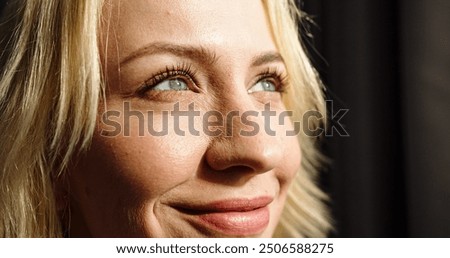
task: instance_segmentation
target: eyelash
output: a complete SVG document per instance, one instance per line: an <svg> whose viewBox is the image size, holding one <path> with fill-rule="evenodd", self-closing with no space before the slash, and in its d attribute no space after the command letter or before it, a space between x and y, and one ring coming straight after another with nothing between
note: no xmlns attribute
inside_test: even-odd
<svg viewBox="0 0 450 258"><path fill-rule="evenodd" d="M171 66L166 66L165 69L151 76L149 80L145 81L142 86L139 87L136 92L138 96L145 97L146 92L150 90L157 85L165 80L170 79L181 77L188 78L187 83L191 90L195 92L199 92L198 87L197 88L198 83L195 78L196 78L197 71L189 64L185 63L180 63L182 64ZM267 79L272 79L272 83L274 83L277 90L277 92L284 93L286 89L289 84L288 75L276 68L267 68L265 71L259 74L254 82L254 84L262 80Z"/></svg>
<svg viewBox="0 0 450 258"><path fill-rule="evenodd" d="M275 85L277 92L284 93L285 93L287 88L289 84L289 79L287 73L283 72L276 68L267 68L264 72L258 75L256 81L253 83L256 83L262 80L267 79L275 79L275 81L272 81Z"/></svg>
<svg viewBox="0 0 450 258"><path fill-rule="evenodd" d="M178 78L180 77L187 78L187 83L190 89L195 92L199 92L197 87L198 83L195 78L196 78L197 71L193 69L191 65L184 63L181 64L172 66L166 66L165 69L151 76L149 80L145 81L142 86L139 87L137 91L137 95L144 96L146 92L150 90L157 85L165 80L170 79ZM192 83L194 86L196 87L192 87Z"/></svg>

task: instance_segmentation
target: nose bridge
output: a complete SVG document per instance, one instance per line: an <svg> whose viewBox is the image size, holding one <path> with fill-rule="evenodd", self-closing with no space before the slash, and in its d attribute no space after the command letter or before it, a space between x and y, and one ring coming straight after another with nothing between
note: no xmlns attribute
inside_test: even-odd
<svg viewBox="0 0 450 258"><path fill-rule="evenodd" d="M244 92L236 94L228 94L231 96L227 96L221 104L223 111L225 126L225 137L234 137L246 135L244 131L251 128L247 128L252 125L255 127L256 125L260 126L260 122L261 122L259 118L260 112L257 110L248 93L244 91ZM252 135L256 136L255 132Z"/></svg>

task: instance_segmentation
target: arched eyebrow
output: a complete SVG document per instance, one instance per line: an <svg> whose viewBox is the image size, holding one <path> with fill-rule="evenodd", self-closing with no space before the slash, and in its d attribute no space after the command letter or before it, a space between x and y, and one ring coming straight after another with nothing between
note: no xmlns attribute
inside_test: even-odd
<svg viewBox="0 0 450 258"><path fill-rule="evenodd" d="M163 54L169 54L181 57L189 58L199 62L209 64L207 65L212 65L218 61L218 57L215 52L208 49L204 47L200 46L179 45L165 42L155 42L146 45L134 51L128 55L120 61L120 67L130 62L135 59L139 58L146 55Z"/></svg>
<svg viewBox="0 0 450 258"><path fill-rule="evenodd" d="M139 58L146 55L163 54L167 53L173 55L187 58L192 59L200 63L204 63L208 65L212 65L216 63L219 58L217 54L213 51L202 46L179 45L166 42L155 42L146 45L134 51L130 54L123 58L120 62L120 67L130 62L135 59ZM272 51L267 51L259 54L252 58L251 65L253 67L260 66L268 63L279 62L284 63L282 56L278 52Z"/></svg>
<svg viewBox="0 0 450 258"><path fill-rule="evenodd" d="M277 52L268 51L270 52L265 52L258 55L252 58L251 66L255 67L263 65L268 63L272 63L277 62L284 63L284 61L281 55Z"/></svg>

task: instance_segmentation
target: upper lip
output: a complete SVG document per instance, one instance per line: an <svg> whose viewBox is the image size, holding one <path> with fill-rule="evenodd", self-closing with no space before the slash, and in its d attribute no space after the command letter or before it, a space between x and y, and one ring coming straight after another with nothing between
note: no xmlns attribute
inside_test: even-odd
<svg viewBox="0 0 450 258"><path fill-rule="evenodd" d="M273 198L268 196L260 196L262 197L250 198L241 198L227 199L219 200L201 204L197 203L182 203L171 205L175 208L181 210L202 213L208 213L231 212L243 212L250 211L265 207L270 204L273 200Z"/></svg>

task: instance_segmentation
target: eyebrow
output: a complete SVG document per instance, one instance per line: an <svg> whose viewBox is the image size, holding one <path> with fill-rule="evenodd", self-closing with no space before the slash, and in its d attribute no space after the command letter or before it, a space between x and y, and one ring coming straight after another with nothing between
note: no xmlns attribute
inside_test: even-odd
<svg viewBox="0 0 450 258"><path fill-rule="evenodd" d="M256 66L260 66L268 63L279 62L284 63L284 61L280 53L272 51L268 52L265 52L260 54L256 56L252 59L251 66L256 67Z"/></svg>
<svg viewBox="0 0 450 258"><path fill-rule="evenodd" d="M173 44L165 42L155 42L146 45L134 51L128 55L120 61L120 67L130 62L135 59L139 58L146 55L151 55L158 54L169 53L176 56L185 57L195 60L199 62L204 62L209 65L212 65L217 62L219 58L215 51L210 50L202 46L197 46L181 45ZM264 52L253 57L250 65L254 67L263 65L267 63L280 62L284 63L282 56L278 52L272 51L267 51L269 52Z"/></svg>

